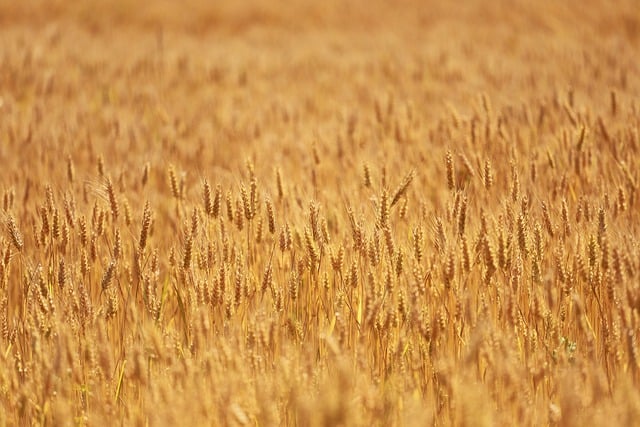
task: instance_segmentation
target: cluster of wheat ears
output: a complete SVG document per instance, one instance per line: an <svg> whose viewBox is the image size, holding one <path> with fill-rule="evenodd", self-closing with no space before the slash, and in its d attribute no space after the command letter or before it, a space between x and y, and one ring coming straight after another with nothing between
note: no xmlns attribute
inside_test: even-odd
<svg viewBox="0 0 640 427"><path fill-rule="evenodd" d="M261 12L219 9L208 18L222 29L212 35L179 21L174 9L124 19L106 5L93 4L111 20L59 5L43 11L68 24L37 26L39 9L1 4L2 13L16 20L0 29L0 221L0 425L105 425L116 420L125 425L466 425L631 425L640 419L640 192L640 87L637 48L640 18L607 8L583 11L575 32L563 9L535 9L502 18L507 9L482 5L465 12L434 9L464 30L446 44L450 30L430 24L428 10L417 20L375 1L369 14L351 11L349 28L334 9L317 9L318 25L292 41L287 32L297 19L257 1ZM607 32L626 21L625 37ZM108 32L122 18L121 35Z"/></svg>

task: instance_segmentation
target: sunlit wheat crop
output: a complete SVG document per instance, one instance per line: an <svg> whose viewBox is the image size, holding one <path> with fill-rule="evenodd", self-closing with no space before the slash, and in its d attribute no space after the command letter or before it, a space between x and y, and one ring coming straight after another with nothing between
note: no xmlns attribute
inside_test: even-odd
<svg viewBox="0 0 640 427"><path fill-rule="evenodd" d="M635 0L568 2L550 1L356 1L136 2L127 0L70 2L0 1L0 425L387 426L637 425L640 421L640 12Z"/></svg>

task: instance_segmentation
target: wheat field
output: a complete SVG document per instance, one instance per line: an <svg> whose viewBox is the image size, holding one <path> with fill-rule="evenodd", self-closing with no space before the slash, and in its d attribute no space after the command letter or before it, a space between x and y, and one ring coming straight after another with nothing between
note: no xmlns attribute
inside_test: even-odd
<svg viewBox="0 0 640 427"><path fill-rule="evenodd" d="M369 1L251 0L243 2L97 0L1 2L0 15L0 426L36 425L235 426L530 426L638 425L640 421L640 60L640 9L636 0L567 2L551 1Z"/></svg>

